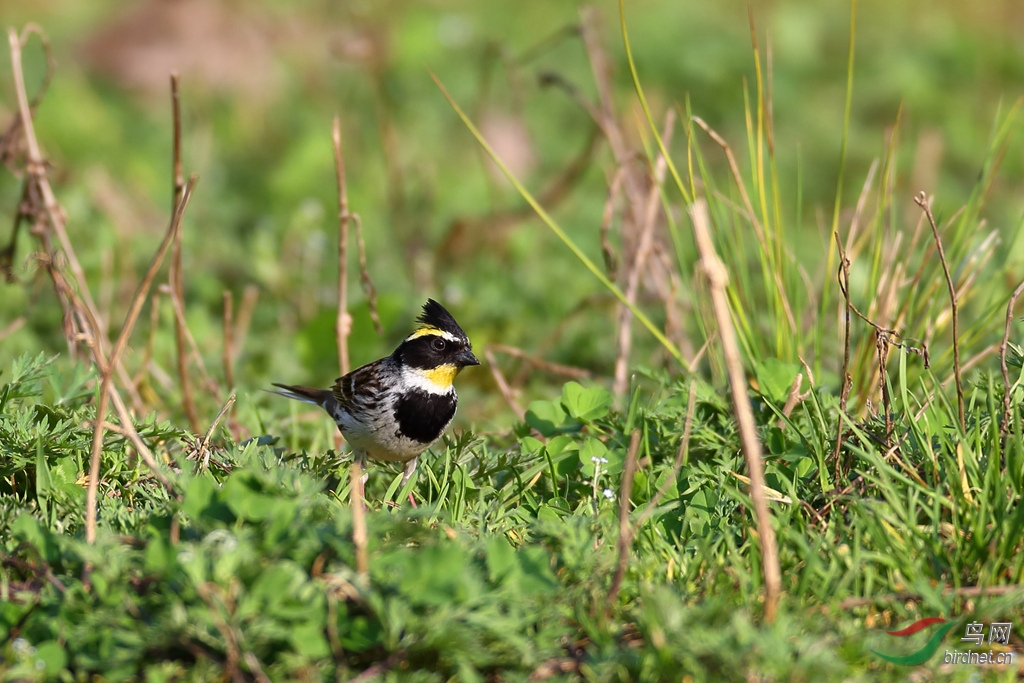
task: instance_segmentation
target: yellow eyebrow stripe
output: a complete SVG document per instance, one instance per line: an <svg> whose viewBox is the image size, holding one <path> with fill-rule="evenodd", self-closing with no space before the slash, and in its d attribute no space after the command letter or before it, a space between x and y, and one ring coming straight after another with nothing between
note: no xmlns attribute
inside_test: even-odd
<svg viewBox="0 0 1024 683"><path fill-rule="evenodd" d="M407 337L405 341L409 341L426 336L437 336L451 342L459 342L458 338L452 334L439 328L432 326L425 326L416 330Z"/></svg>
<svg viewBox="0 0 1024 683"><path fill-rule="evenodd" d="M425 326L414 331L406 340L412 340L424 336L444 336L444 332L438 328L431 326Z"/></svg>

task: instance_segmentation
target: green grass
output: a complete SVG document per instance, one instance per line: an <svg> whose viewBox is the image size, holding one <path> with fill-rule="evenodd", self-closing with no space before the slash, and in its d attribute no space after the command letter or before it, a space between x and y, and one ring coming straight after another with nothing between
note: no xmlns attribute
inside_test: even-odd
<svg viewBox="0 0 1024 683"><path fill-rule="evenodd" d="M258 390L277 380L326 384L335 376L332 177L329 118L338 105L298 82L260 112L263 123L240 116L234 104L186 87L186 170L202 157L201 180L184 225L187 318L212 381L190 367L202 419L209 422L232 389L237 406L212 434L209 469L199 471L195 437L184 428L168 297L144 312L127 358L145 408L135 427L174 481L174 494L160 486L119 430L107 430L100 453L99 531L95 545L85 542L85 474L88 470L99 378L63 341L58 306L44 271L24 256L35 245L25 234L18 243L17 285L5 285L0 314L26 323L0 344L0 675L4 680L1018 680L1018 667L943 666L943 649L965 650L960 639L968 622L1014 624L1010 649L1021 652L1024 619L1022 357L1010 348L1010 421L1003 426L1004 389L995 352L1016 272L1021 201L1007 179L1019 171L1018 106L998 98L1015 75L974 79L972 97L935 96L968 59L1004 60L996 18L963 16L957 5L918 16L921 35L950 38L943 16L961 32L924 53L884 47L893 39L878 27L904 10L832 3L825 14L791 2L763 21L772 29L770 65L762 18L755 13L758 51L748 49L744 11L627 7L621 51L616 30L601 35L619 71L611 83L613 123L653 167L658 154L668 154L668 180L654 196L667 215L650 275L666 278L670 293L645 280L636 303L628 391L610 393L618 311L635 236L622 216L645 192L618 195L609 241L621 264L617 276L603 268L598 226L615 172L621 171L606 149L556 208L540 205L546 184L581 147L587 116L562 94L532 86L509 108L531 127L538 167L509 189L476 162L493 67L436 48L436 16L422 10L363 18L395 39L391 63L335 66L330 78L359 77L358 85L337 86L362 106L343 109L351 202L367 228L370 268L380 293L385 340L372 332L366 302L355 300L351 343L354 364L380 357L406 331L413 311L428 294L441 297L458 316L479 349L516 344L529 354L589 371L589 379L567 382L557 373L497 355L525 410L520 421L482 367L460 375L460 424L425 458L406 492L400 470L373 465L368 484L369 576L358 576L348 500L347 456L327 418ZM166 116L139 117L139 105L71 68L58 71L36 129L69 175L57 187L96 298L109 311L113 333L160 234L135 222L167 203ZM693 197L706 198L728 274L731 311L745 358L784 583L779 616L766 621L760 544L723 359L685 208ZM499 49L514 76L552 67L589 97L596 87L578 39L541 40L578 16L553 6L531 16L497 2L486 15L453 5L452 15L476 27L483 16L505 23ZM936 193L934 207L959 303L966 421L960 425L953 379L950 307L933 238L911 198L922 188ZM239 341L233 388L222 375L221 293L258 285L249 333ZM929 633L898 640L884 634L926 616L956 621L937 654L916 668L891 664L871 652L901 655L922 648ZM921 122L971 101L942 132L949 147L949 167L919 170ZM850 260L849 302L873 324L898 331L884 347L885 375L873 326L854 314L845 364L836 231ZM530 205L551 231L497 220L467 234L449 230L452 221ZM884 98L892 71L913 73L903 105ZM382 154L371 142L379 114L400 143ZM622 481L634 433L641 465L624 500ZM461 109L450 110L421 67L426 59ZM622 566L618 552L620 511L636 533ZM800 79L813 80L833 102L806 105ZM703 60L679 52L680 37L705 38ZM312 2L298 14L308 30L327 11ZM661 135L665 112L679 116L671 142ZM738 168L693 116L723 137ZM841 410L841 374L851 375L846 411ZM0 200L17 196L17 183L0 186ZM203 155L196 138L225 145ZM799 400L790 402L794 378L803 375ZM690 424L678 474L672 468Z"/></svg>
<svg viewBox="0 0 1024 683"><path fill-rule="evenodd" d="M102 532L95 547L82 541L84 491L74 482L91 437L89 396L54 374L52 364L25 358L4 387L0 439L6 453L26 453L5 466L3 507L5 656L8 676L65 677L92 671L109 679L205 680L248 652L272 680L345 679L382 662L388 677L524 679L540 667L560 666L598 680L659 680L685 670L697 680L735 680L756 672L767 680L905 680L906 669L882 662L868 651L899 648L879 632L927 615L988 622L1020 619L1024 595L960 598L943 588L1015 584L1022 580L1020 479L1003 475L1024 466L1017 398L1013 434L1003 449L994 420L979 418L1000 409L998 382L982 382L972 393L972 426L957 435L948 405L911 424L896 410L901 460L888 463L870 435L879 425L860 424L848 440L852 489L838 494L822 484L818 463L827 459L837 401L819 389L778 428L779 400L755 395L783 571L785 593L778 621L768 626L760 619L761 570L746 489L734 474L744 469L729 403L700 380L687 459L655 513L639 527L620 594L609 602L609 586L616 564L618 485L629 434L638 429L647 466L638 471L631 495L634 520L670 473L685 415L687 384L675 382L615 413L605 390L569 384L559 400L533 403L513 443L504 447L469 437L450 442L426 460L414 488L417 509L380 507L370 513L370 574L366 583L356 576L343 465L333 451L296 453L269 444L221 442L208 473L195 476L173 426L153 423L141 431L171 459L182 501L172 501L113 435L105 445L101 506ZM379 466L370 473L370 500L394 499L399 472ZM966 447L963 485L954 450L958 442ZM36 647L35 658L18 655L19 641ZM937 676L941 655L922 667ZM606 458L595 479L593 458Z"/></svg>

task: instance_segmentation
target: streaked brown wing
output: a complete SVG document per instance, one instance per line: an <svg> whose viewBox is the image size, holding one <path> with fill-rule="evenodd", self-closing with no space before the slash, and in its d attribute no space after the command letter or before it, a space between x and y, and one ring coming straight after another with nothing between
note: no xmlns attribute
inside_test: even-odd
<svg viewBox="0 0 1024 683"><path fill-rule="evenodd" d="M359 416L378 407L383 396L384 388L380 380L381 365L384 358L356 369L349 373L337 379L332 389L333 396L339 405L352 416Z"/></svg>

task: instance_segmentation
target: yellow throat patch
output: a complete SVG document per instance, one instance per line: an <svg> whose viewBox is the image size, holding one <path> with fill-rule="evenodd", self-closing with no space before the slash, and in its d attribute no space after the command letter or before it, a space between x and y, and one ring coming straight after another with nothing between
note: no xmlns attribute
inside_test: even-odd
<svg viewBox="0 0 1024 683"><path fill-rule="evenodd" d="M437 385L439 389L445 390L452 386L454 380L459 370L454 364L445 364L428 370L421 370L424 377L433 384Z"/></svg>

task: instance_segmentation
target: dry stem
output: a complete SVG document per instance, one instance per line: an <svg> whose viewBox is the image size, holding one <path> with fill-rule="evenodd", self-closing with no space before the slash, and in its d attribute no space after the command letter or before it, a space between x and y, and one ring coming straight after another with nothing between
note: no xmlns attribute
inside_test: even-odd
<svg viewBox="0 0 1024 683"><path fill-rule="evenodd" d="M26 318L24 316L20 316L16 318L9 324L2 329L0 329L0 341L1 341L15 332L23 326L26 322Z"/></svg>
<svg viewBox="0 0 1024 683"><path fill-rule="evenodd" d="M915 203L923 210L932 230L933 235L946 282L951 305L954 373L958 404L958 414L961 430L965 430L965 404L962 383L959 350L959 329L957 296L956 289L951 276L936 223L931 210L927 195L922 191L915 198Z"/></svg>
<svg viewBox="0 0 1024 683"><path fill-rule="evenodd" d="M654 246L654 230L660 206L660 190L665 178L667 163L663 155L659 154L655 163L651 185L646 199L640 236L628 274L624 294L631 304L636 304L641 274ZM631 325L633 316L629 306L620 304L618 326L618 351L614 371L613 392L615 396L621 399L628 387L628 365L632 342ZM666 115L662 138L666 148L670 147L675 118L675 110L669 109Z"/></svg>
<svg viewBox="0 0 1024 683"><path fill-rule="evenodd" d="M517 400L512 389L497 365L496 359L491 347L486 347L483 352L486 360L488 361L488 367L499 390L508 405L516 414L519 420L523 420L525 415L525 410Z"/></svg>
<svg viewBox="0 0 1024 683"><path fill-rule="evenodd" d="M365 496L363 478L363 461L357 454L349 468L350 475L351 497L350 505L353 518L353 543L355 547L357 572L362 576L368 577L368 557L367 553L368 535L366 520Z"/></svg>
<svg viewBox="0 0 1024 683"><path fill-rule="evenodd" d="M175 230L173 246L168 278L172 303L175 311L175 343L177 355L177 367L182 398L182 404L193 433L199 433L200 429L199 417L195 404L188 375L188 359L186 350L184 308L184 290L182 268L182 236L180 230ZM172 161L172 212L176 211L184 191L181 156L181 126L180 101L178 87L178 75L172 73L170 77L173 126Z"/></svg>
<svg viewBox="0 0 1024 683"><path fill-rule="evenodd" d="M252 319L254 310L259 297L259 289L254 285L248 285L243 292L242 301L235 319L233 337L232 359L237 358L242 352Z"/></svg>
<svg viewBox="0 0 1024 683"><path fill-rule="evenodd" d="M698 200L688 208L693 223L695 239L701 254L701 263L709 281L709 289L729 378L734 410L741 435L741 440L751 482L750 489L762 550L762 559L765 583L765 618L768 623L774 622L781 590L781 577L777 547L765 491L763 462L754 419L746 389L746 378L729 308L727 291L728 273L715 251L710 232L710 224L705 201Z"/></svg>
<svg viewBox="0 0 1024 683"><path fill-rule="evenodd" d="M351 331L351 318L348 312L347 261L349 226L352 217L349 212L344 163L341 144L341 120L339 115L333 119L332 137L336 174L339 206L338 215L338 307L335 328L340 372L343 376L349 372L350 366L348 347L348 337Z"/></svg>
<svg viewBox="0 0 1024 683"><path fill-rule="evenodd" d="M589 379L593 377L592 373L584 369L551 362L530 354L516 347L499 344L492 344L487 347L493 351L503 353L521 359L531 366L544 371L577 379Z"/></svg>
<svg viewBox="0 0 1024 683"><path fill-rule="evenodd" d="M234 390L235 384L233 362L233 296L231 291L226 289L223 293L223 310L222 327L223 339L222 362L226 385L229 390Z"/></svg>
<svg viewBox="0 0 1024 683"><path fill-rule="evenodd" d="M640 430L634 430L631 435L626 457L620 489L619 510L619 534L617 546L618 558L616 569L608 595L605 609L610 610L615 602L623 580L628 560L628 552L632 543L633 531L629 521L630 509L630 500L637 463L640 440Z"/></svg>
<svg viewBox="0 0 1024 683"><path fill-rule="evenodd" d="M50 80L49 72L44 79L44 85L30 103L25 86L21 50L30 35L39 35L47 55L48 71L52 71L52 59L50 55L48 39L38 26L29 23L20 37L13 28L8 28L8 34L13 76L18 104L18 115L27 150L26 187L23 199L30 198L32 217L39 223L47 223L57 237L72 273L74 283L79 287L77 295L50 257L49 232L42 226L38 235L46 247L47 268L64 309L65 331L72 353L79 342L85 341L94 357L106 358L108 341L101 332L104 328L102 320L87 284L83 270L68 236L65 224L65 215L58 202L46 175L47 163L43 157L35 132L31 115ZM136 409L142 410L143 403L129 375L119 360L114 366ZM44 210L40 213L35 205L41 200ZM27 209L23 205L18 211Z"/></svg>
<svg viewBox="0 0 1024 683"><path fill-rule="evenodd" d="M978 586L946 587L942 590L943 595L961 598L974 598L986 596L1003 596L1024 593L1024 587L1016 584L1010 585ZM848 598L839 603L838 609L843 610L883 603L899 602L904 603L911 600L922 600L921 594L908 592L901 592L863 597L854 597Z"/></svg>
<svg viewBox="0 0 1024 683"><path fill-rule="evenodd" d="M741 198L762 250L767 254L771 252L764 229L760 222L746 189L739 167L728 143L700 117L694 116L690 119L704 130L723 150ZM772 274L780 298L791 330L796 331L796 323L781 276L781 271L777 268Z"/></svg>
<svg viewBox="0 0 1024 683"><path fill-rule="evenodd" d="M1004 386L1003 411L1003 418L1000 435L1004 438L1009 427L1011 410L1011 383L1009 377L1006 355L1009 342L1010 331L1015 303L1024 290L1024 281L1016 287L1012 294L1007 306L1004 329L1004 334L999 348L1000 354L1000 363Z"/></svg>
<svg viewBox="0 0 1024 683"><path fill-rule="evenodd" d="M691 382L688 394L688 400L683 435L670 475L647 503L636 521L635 528L639 528L654 512L670 488L676 481L679 471L687 456L691 435L696 402L696 382Z"/></svg>
<svg viewBox="0 0 1024 683"><path fill-rule="evenodd" d="M147 271L132 300L123 325L112 350L109 359L100 364L102 379L93 438L88 481L86 509L86 541L94 544L96 536L97 495L104 428L108 400L113 396L124 427L135 433L130 416L125 415L126 411L113 384L112 372L125 348L144 304L149 290L167 251L180 229L182 218L196 180L194 175L183 189L180 203L176 207L167 232L152 260ZM170 488L170 483L162 474L154 459L151 467L156 475ZM139 454L145 458L142 450Z"/></svg>
<svg viewBox="0 0 1024 683"><path fill-rule="evenodd" d="M214 420L205 434L199 446L197 457L201 464L197 468L199 472L205 471L209 466L210 453L209 452L209 443L217 426L237 399L235 393L232 393L223 405Z"/></svg>
<svg viewBox="0 0 1024 683"><path fill-rule="evenodd" d="M599 232L599 237L607 275L610 279L615 280L618 268L618 264L609 236L615 212L616 201L621 194L622 179L624 175L624 167L617 167L613 173L603 211L601 224Z"/></svg>
<svg viewBox="0 0 1024 683"><path fill-rule="evenodd" d="M57 236L71 269L78 291L67 280L46 249L40 260L46 268L65 310L65 319L74 323L65 330L72 345L85 340L103 379L95 424L90 467L89 487L87 491L87 541L95 541L96 503L104 421L108 400L112 402L130 441L153 474L169 492L174 493L173 486L137 432L127 409L113 383L114 372L118 373L137 405L141 407L141 400L121 362L121 357L131 331L144 303L145 294L180 222L189 190L184 193L164 241L131 304L124 325L112 351L108 356L97 309L87 286L83 271L66 232L63 215L46 176L46 167L35 133L23 77L21 49L27 35L39 29L31 28L20 38L12 28L8 33L20 121L27 149L27 196L42 200L43 211L33 208L33 215L40 226L39 235L44 244L49 245L48 225Z"/></svg>
<svg viewBox="0 0 1024 683"><path fill-rule="evenodd" d="M682 439L670 473L662 485L645 505L634 524L630 525L628 509L634 475L637 465L640 432L637 430L632 433L626 460L620 496L618 555L617 566L607 600L607 611L612 608L621 586L628 560L628 552L637 531L654 512L670 488L676 481L680 469L688 452L696 400L696 382L691 382L689 391L687 409Z"/></svg>
<svg viewBox="0 0 1024 683"><path fill-rule="evenodd" d="M378 334L382 334L383 331L378 312L376 289L369 274L361 219L357 214L353 214L356 231L356 236L361 285L368 301L369 314Z"/></svg>
<svg viewBox="0 0 1024 683"><path fill-rule="evenodd" d="M183 301L176 296L172 287L164 283L159 291L166 293L170 298L175 319L181 325L185 341L189 348L191 358L196 365L202 380L210 393L214 395L220 393L221 388L209 373L204 362L198 345L187 323Z"/></svg>

